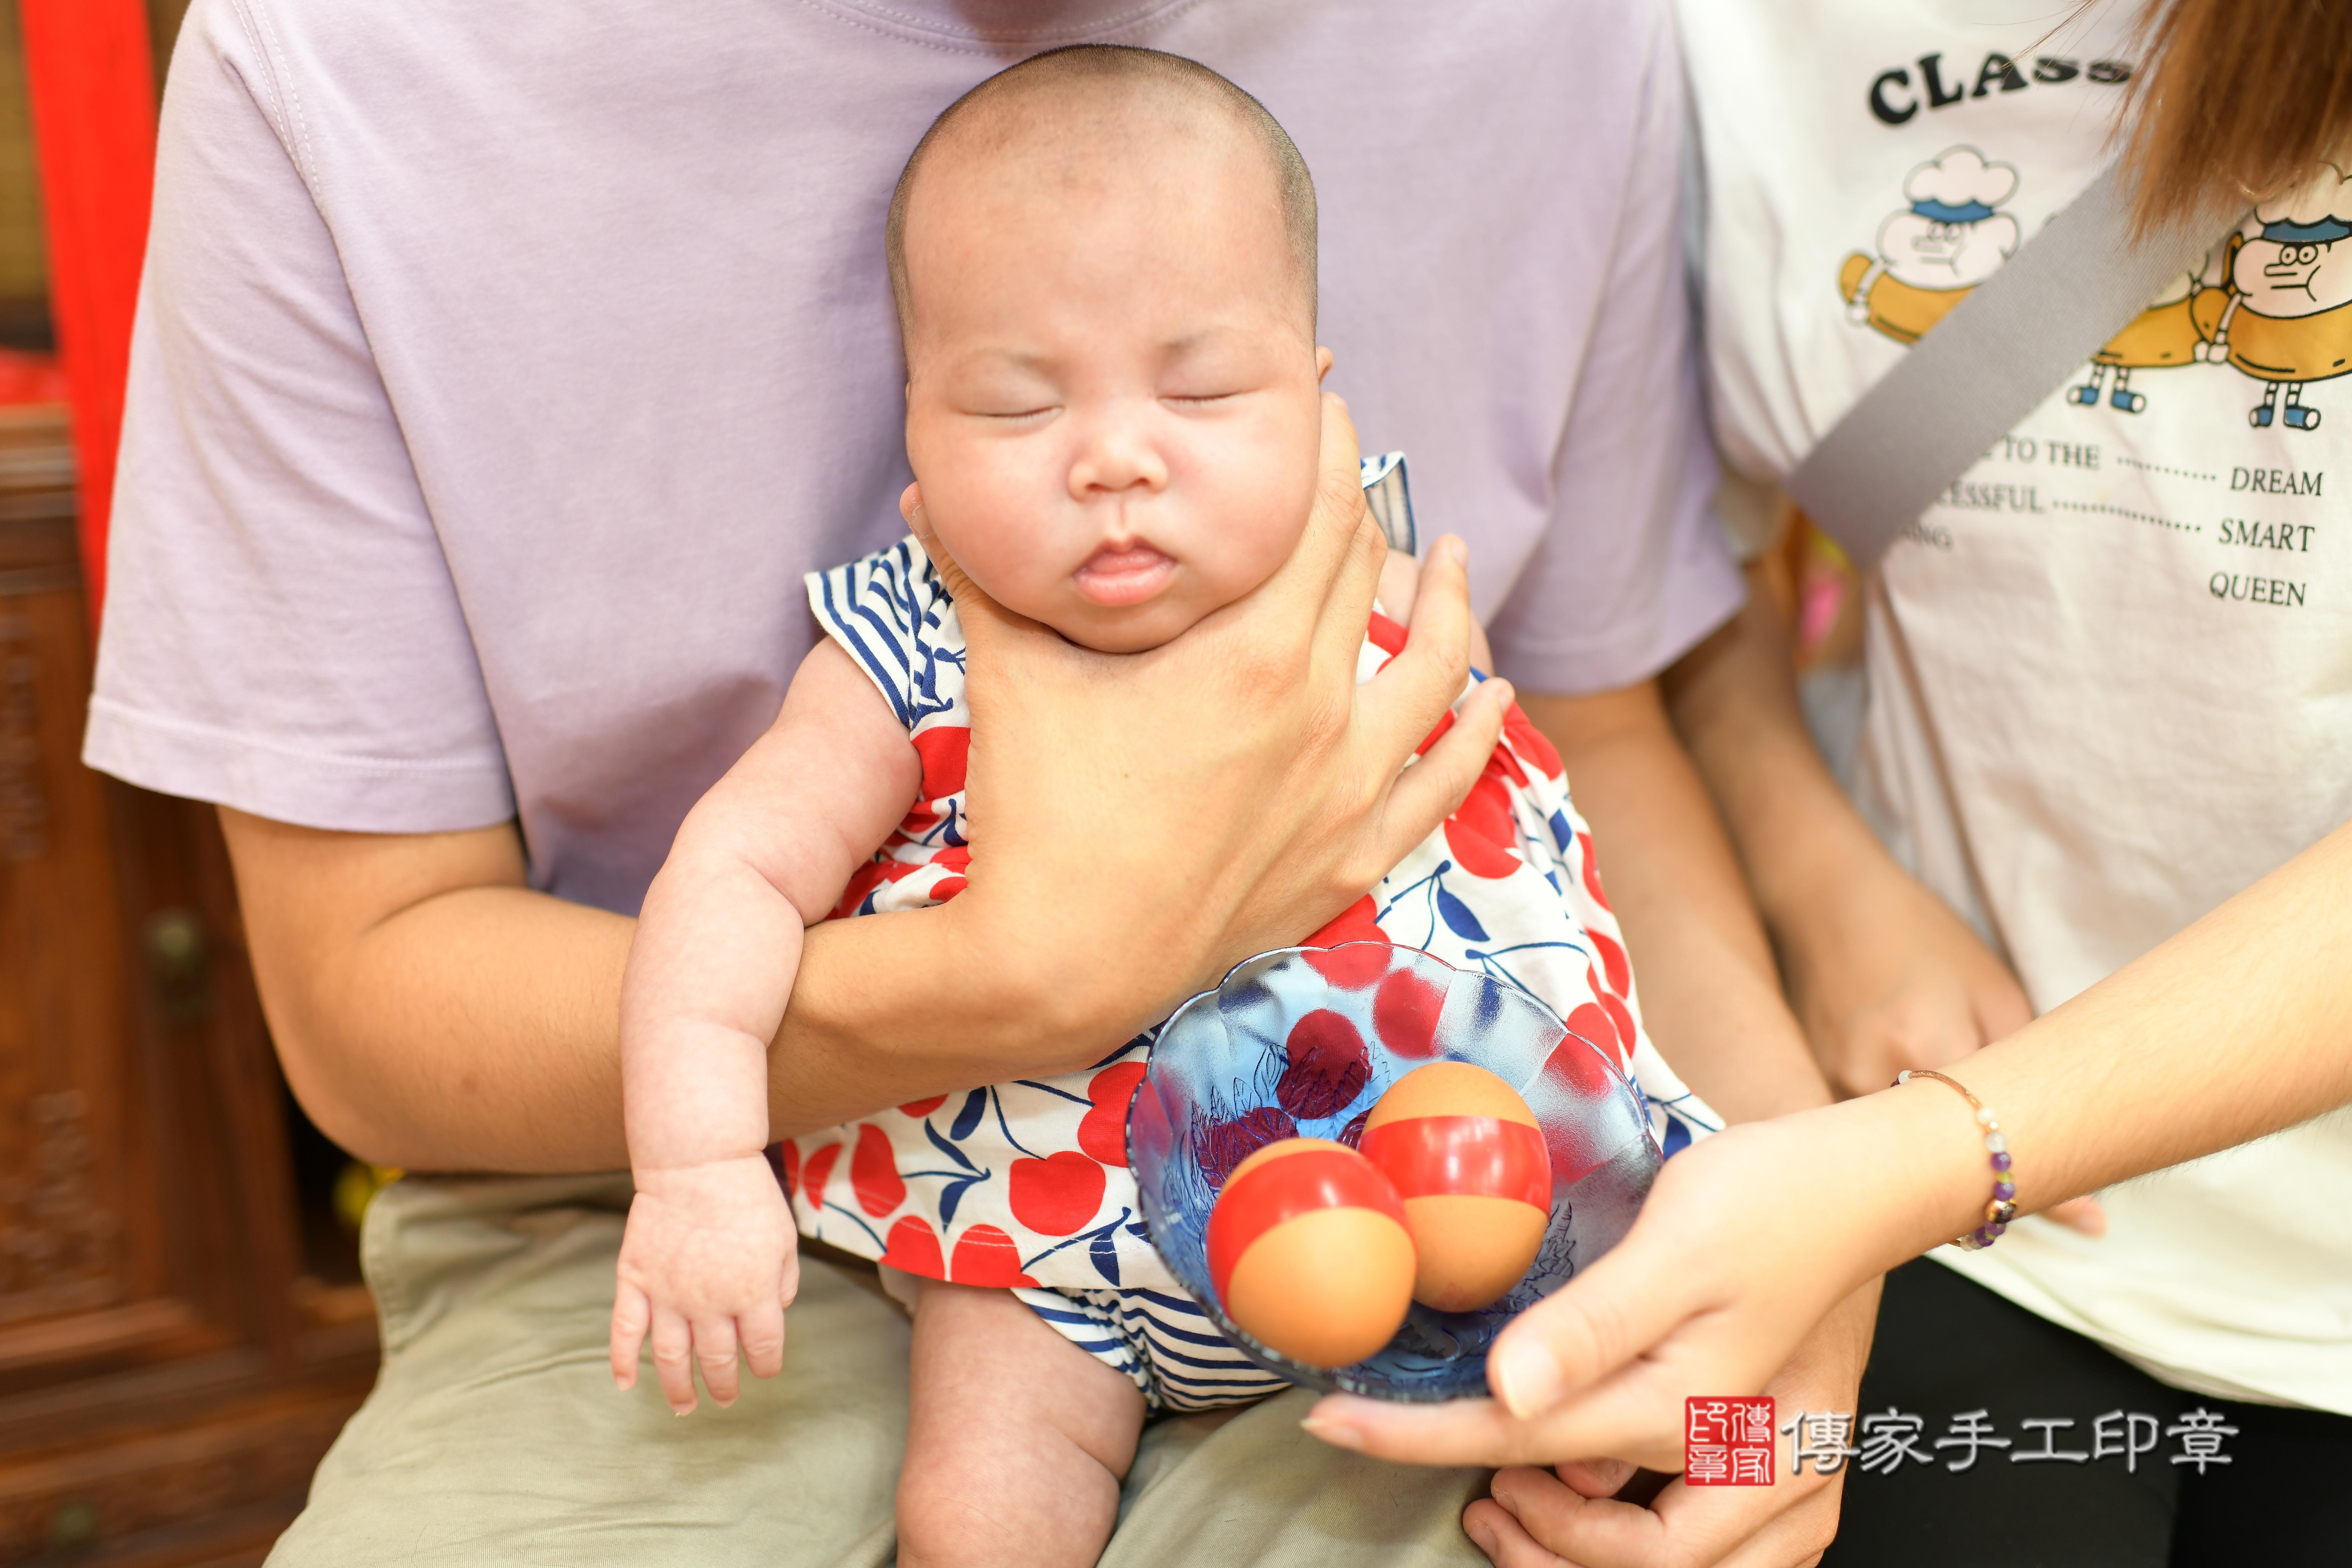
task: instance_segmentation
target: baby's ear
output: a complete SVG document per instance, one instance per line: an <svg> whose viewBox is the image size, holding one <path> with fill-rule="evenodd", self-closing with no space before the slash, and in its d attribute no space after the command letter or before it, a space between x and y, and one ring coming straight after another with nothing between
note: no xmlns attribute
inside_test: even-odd
<svg viewBox="0 0 2352 1568"><path fill-rule="evenodd" d="M1327 347L1318 345L1316 353L1318 384L1327 376L1334 363L1332 352Z"/></svg>

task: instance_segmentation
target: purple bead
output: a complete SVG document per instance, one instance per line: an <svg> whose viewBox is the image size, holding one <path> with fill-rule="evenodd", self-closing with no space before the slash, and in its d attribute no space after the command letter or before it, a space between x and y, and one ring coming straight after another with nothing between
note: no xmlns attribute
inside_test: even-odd
<svg viewBox="0 0 2352 1568"><path fill-rule="evenodd" d="M1994 1197L2005 1201L2015 1198L2016 1190L2012 1183L2003 1180L1996 1184L1993 1189Z"/></svg>
<svg viewBox="0 0 2352 1568"><path fill-rule="evenodd" d="M2012 1162L2010 1154L2004 1152L1990 1156L1990 1165L1994 1170L2005 1172L2011 1168Z"/></svg>

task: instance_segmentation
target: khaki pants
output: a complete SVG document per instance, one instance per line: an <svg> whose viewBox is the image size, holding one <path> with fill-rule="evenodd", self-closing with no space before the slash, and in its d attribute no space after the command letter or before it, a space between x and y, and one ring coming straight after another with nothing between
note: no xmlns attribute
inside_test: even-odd
<svg viewBox="0 0 2352 1568"><path fill-rule="evenodd" d="M672 1418L649 1376L626 1396L612 1387L605 1346L614 1263L628 1194L625 1178L408 1179L385 1189L370 1209L362 1250L383 1314L385 1361L376 1388L320 1465L305 1510L275 1548L269 1568L371 1568L376 1564L689 1564L696 1568L881 1568L895 1557L892 1501L904 1434L908 1327L903 1314L855 1270L806 1258L782 1376L748 1384L736 1407ZM1150 1568L1180 1563L1387 1568L1484 1564L1457 1526L1461 1509L1484 1489L1483 1472L1397 1468L1330 1449L1297 1429L1311 1400L1297 1390L1237 1414L1172 1417L1147 1429L1103 1568Z"/></svg>

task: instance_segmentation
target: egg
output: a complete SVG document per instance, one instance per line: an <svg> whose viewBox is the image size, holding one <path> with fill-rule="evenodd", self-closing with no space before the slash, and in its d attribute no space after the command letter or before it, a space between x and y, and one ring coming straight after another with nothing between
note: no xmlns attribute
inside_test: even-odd
<svg viewBox="0 0 2352 1568"><path fill-rule="evenodd" d="M1352 1364L1381 1349L1398 1331L1410 1307L1417 1267L1403 1205L1390 1181L1362 1155L1338 1142L1292 1137L1263 1147L1236 1166L1216 1200L1205 1231L1210 1279L1231 1320L1265 1345L1310 1366L1327 1369Z"/></svg>
<svg viewBox="0 0 2352 1568"><path fill-rule="evenodd" d="M1549 1225L1552 1176L1549 1155L1535 1117L1522 1099L1497 1075L1471 1064L1445 1060L1420 1068L1397 1079L1369 1113L1360 1145L1361 1153L1387 1175L1400 1197L1418 1258L1412 1298L1442 1311L1467 1311L1488 1306L1513 1289L1534 1260Z"/></svg>

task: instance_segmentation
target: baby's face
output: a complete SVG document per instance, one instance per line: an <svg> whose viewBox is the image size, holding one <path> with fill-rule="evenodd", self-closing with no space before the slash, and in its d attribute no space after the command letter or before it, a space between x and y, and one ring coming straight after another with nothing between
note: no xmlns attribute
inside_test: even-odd
<svg viewBox="0 0 2352 1568"><path fill-rule="evenodd" d="M1159 646L1264 582L1296 545L1318 473L1319 381L1328 357L1313 343L1310 300L1264 161L1238 139L1225 145L1152 150L1137 163L1109 157L1008 174L961 151L926 169L906 227L909 300L907 445L921 506L940 542L982 588L1004 605L1092 648L1122 653Z"/></svg>

